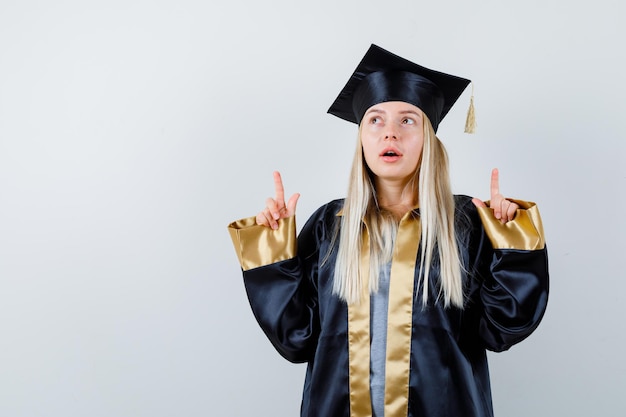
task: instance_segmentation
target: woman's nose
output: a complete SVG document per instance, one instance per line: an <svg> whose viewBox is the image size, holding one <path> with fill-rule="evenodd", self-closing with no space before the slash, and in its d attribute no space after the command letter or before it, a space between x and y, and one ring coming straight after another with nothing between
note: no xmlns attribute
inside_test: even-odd
<svg viewBox="0 0 626 417"><path fill-rule="evenodd" d="M397 130L397 126L393 123L386 126L385 136L385 140L397 140L398 136Z"/></svg>
<svg viewBox="0 0 626 417"><path fill-rule="evenodd" d="M397 140L398 137L396 132L394 129L390 128L385 134L385 140Z"/></svg>

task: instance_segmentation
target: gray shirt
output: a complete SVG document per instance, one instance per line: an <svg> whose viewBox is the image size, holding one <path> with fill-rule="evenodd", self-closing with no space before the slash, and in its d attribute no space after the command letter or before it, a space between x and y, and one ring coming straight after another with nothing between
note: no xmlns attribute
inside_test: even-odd
<svg viewBox="0 0 626 417"><path fill-rule="evenodd" d="M370 387L373 417L384 417L385 373L387 328L391 262L381 268L379 279L379 288L377 293L371 295L370 304L371 309L370 328L371 345L370 360Z"/></svg>

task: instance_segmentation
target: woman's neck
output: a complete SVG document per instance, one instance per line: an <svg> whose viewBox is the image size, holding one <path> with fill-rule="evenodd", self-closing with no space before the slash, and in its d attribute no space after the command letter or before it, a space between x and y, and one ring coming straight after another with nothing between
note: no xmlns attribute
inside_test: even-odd
<svg viewBox="0 0 626 417"><path fill-rule="evenodd" d="M416 207L418 203L418 194L414 187L412 187L411 181L396 181L377 178L376 183L378 205L382 208L391 212L395 215L398 220L402 218L406 213Z"/></svg>

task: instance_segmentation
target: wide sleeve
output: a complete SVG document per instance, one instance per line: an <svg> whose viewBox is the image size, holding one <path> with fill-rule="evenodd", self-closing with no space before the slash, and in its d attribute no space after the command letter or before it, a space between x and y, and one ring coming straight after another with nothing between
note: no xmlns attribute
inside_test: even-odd
<svg viewBox="0 0 626 417"><path fill-rule="evenodd" d="M495 218L490 208L478 208L479 221L478 230L479 240L475 263L479 277L474 298L479 303L478 316L478 332L485 348L494 351L504 351L529 336L539 324L547 306L549 282L547 251L541 218L537 206L533 203L513 199L520 207L514 219L504 224Z"/></svg>
<svg viewBox="0 0 626 417"><path fill-rule="evenodd" d="M290 362L306 362L313 356L317 343L319 332L318 300L314 277L317 268L314 254L316 247L310 219L300 235L301 245L296 238L295 217L280 220L278 230L256 225L254 218L244 219L231 223L228 227L231 238L242 268L245 287L254 316L264 332L278 352Z"/></svg>

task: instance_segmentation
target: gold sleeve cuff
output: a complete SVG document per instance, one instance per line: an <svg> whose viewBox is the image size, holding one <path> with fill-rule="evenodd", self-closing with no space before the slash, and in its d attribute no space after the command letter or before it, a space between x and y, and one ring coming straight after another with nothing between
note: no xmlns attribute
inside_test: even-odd
<svg viewBox="0 0 626 417"><path fill-rule="evenodd" d="M543 249L545 245L545 240L542 222L538 208L535 203L519 200L509 199L520 206L513 220L503 224L495 217L491 208L478 208L479 214L487 234L494 248L499 249L538 250Z"/></svg>
<svg viewBox="0 0 626 417"><path fill-rule="evenodd" d="M278 221L279 226L275 231L269 227L257 225L255 216L236 221L228 225L228 229L241 266L244 271L292 258L296 256L297 243L296 234L295 215Z"/></svg>

